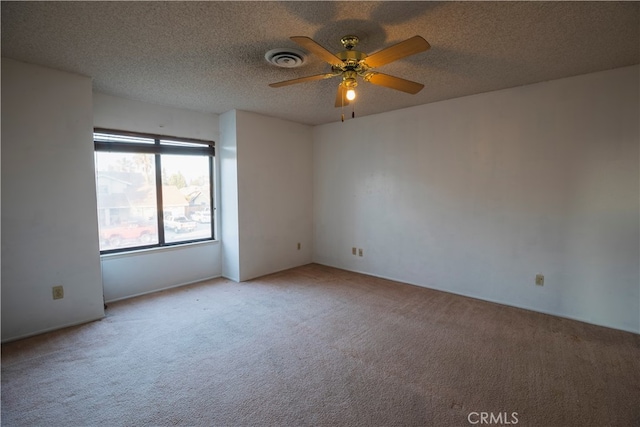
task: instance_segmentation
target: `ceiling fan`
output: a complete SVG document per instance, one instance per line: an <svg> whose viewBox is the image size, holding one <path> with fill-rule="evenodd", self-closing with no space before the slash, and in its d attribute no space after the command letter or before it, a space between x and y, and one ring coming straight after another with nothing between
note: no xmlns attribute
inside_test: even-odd
<svg viewBox="0 0 640 427"><path fill-rule="evenodd" d="M420 36L415 36L370 55L353 49L359 42L358 36L353 35L342 36L341 42L346 50L334 54L307 36L295 36L290 39L331 65L331 72L284 81L268 85L275 88L294 84L338 77L342 78L337 91L335 106L340 107L347 105L355 98L354 88L358 85L357 76L361 77L364 81L415 95L425 86L419 83L375 71L373 69L411 55L427 50L431 47L428 42Z"/></svg>

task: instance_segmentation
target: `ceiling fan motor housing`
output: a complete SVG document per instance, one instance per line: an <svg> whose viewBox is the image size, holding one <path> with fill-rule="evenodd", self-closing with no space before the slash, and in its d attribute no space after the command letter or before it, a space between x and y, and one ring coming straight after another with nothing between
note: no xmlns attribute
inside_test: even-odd
<svg viewBox="0 0 640 427"><path fill-rule="evenodd" d="M337 57L348 64L351 63L356 63L365 59L368 56L364 53L359 51L350 50L346 50L336 54Z"/></svg>
<svg viewBox="0 0 640 427"><path fill-rule="evenodd" d="M344 82L352 81L354 82L353 87L357 86L356 79L357 75L363 76L368 70L365 60L367 56L365 53L353 50L348 50L337 53L336 56L344 63L332 67L333 72L336 73L342 74Z"/></svg>

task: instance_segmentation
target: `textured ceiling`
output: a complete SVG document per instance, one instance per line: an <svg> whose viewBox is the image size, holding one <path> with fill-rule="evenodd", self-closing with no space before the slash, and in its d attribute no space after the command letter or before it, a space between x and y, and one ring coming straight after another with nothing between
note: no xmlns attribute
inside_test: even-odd
<svg viewBox="0 0 640 427"><path fill-rule="evenodd" d="M329 65L310 55L303 66L291 69L279 68L267 63L263 56L269 49L298 47L288 36L309 36L333 52L341 51L340 38L350 33L361 37L357 49L371 53L418 34L430 42L432 49L384 66L379 71L425 84L425 88L415 96L362 82L354 105L357 117L452 98L640 63L640 2L628 2L256 2L47 2L2 2L2 56L91 76L96 91L128 98L213 113L242 109L313 125L340 120L340 110L333 107L338 79L331 79L278 88L268 87L270 83L329 71Z"/></svg>

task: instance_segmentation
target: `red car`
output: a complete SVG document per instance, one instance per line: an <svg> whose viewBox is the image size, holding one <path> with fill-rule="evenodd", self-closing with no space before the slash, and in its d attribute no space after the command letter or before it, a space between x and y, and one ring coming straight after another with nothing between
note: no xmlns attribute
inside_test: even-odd
<svg viewBox="0 0 640 427"><path fill-rule="evenodd" d="M157 241L157 231L155 225L138 222L129 222L126 223L108 227L100 228L100 240L101 248L103 249L108 246L110 248L115 248L137 242L144 244L150 244L155 238Z"/></svg>

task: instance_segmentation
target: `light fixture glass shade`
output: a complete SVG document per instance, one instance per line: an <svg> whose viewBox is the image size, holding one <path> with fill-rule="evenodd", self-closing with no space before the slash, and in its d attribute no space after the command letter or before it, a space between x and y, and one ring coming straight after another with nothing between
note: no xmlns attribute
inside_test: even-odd
<svg viewBox="0 0 640 427"><path fill-rule="evenodd" d="M356 96L355 91L354 89L348 89L346 93L346 96L347 100L351 101L355 99Z"/></svg>

